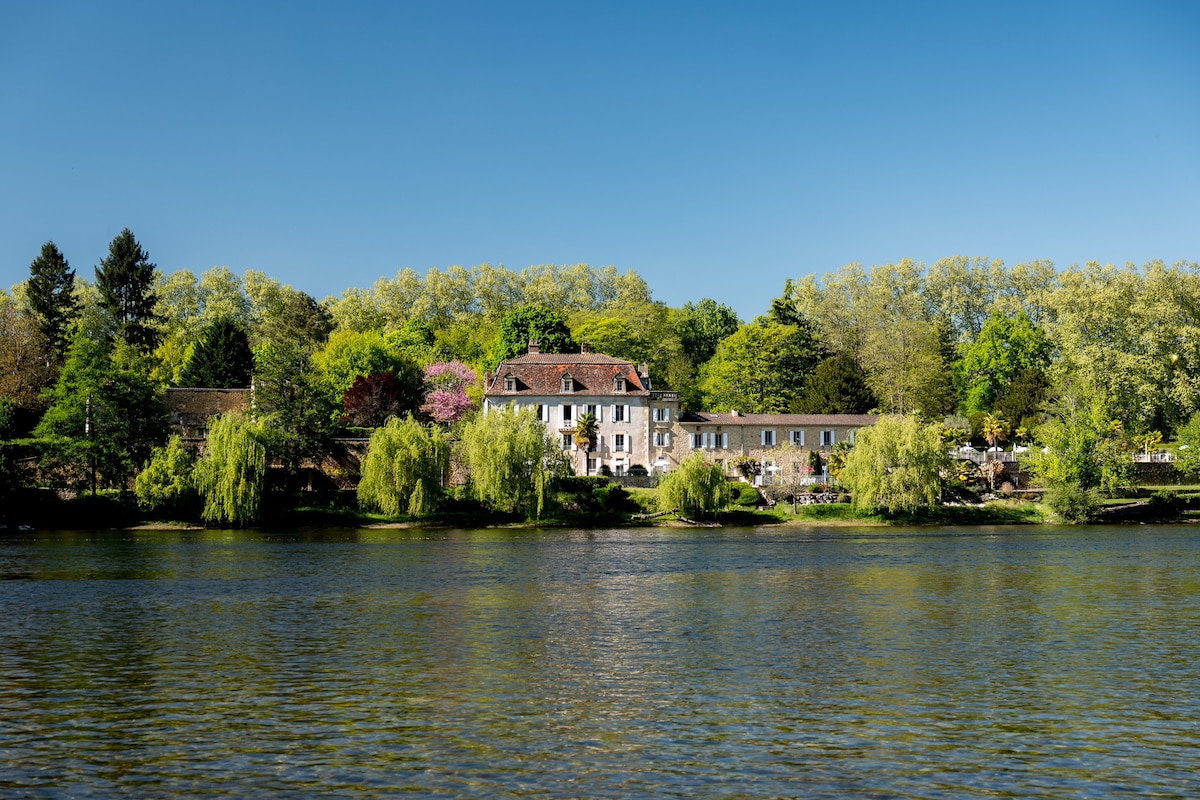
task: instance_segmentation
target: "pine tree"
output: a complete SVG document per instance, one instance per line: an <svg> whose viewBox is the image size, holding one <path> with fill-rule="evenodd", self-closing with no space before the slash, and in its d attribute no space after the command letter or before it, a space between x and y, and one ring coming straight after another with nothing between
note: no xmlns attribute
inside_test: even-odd
<svg viewBox="0 0 1200 800"><path fill-rule="evenodd" d="M254 364L253 356L246 331L230 318L224 316L204 328L187 359L179 382L181 386L209 388L249 388Z"/></svg>
<svg viewBox="0 0 1200 800"><path fill-rule="evenodd" d="M74 293L75 285L75 274L62 254L53 242L49 241L42 246L41 253L30 265L31 276L26 285L26 294L30 310L36 318L43 335L51 347L56 358L61 362L71 341L69 328L79 311L79 302Z"/></svg>
<svg viewBox="0 0 1200 800"><path fill-rule="evenodd" d="M151 351L157 343L158 332L155 326L158 317L154 311L157 299L154 289L156 268L129 229L124 229L110 244L109 256L95 269L101 304L113 319L126 342L143 351Z"/></svg>

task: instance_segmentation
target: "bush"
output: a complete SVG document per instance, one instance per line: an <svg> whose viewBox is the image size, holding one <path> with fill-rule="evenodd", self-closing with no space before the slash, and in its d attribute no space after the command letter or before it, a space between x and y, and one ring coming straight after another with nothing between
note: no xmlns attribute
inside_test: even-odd
<svg viewBox="0 0 1200 800"><path fill-rule="evenodd" d="M1155 516L1162 517L1172 517L1178 515L1184 507L1184 501L1174 492L1165 489L1155 492L1149 499L1149 506Z"/></svg>
<svg viewBox="0 0 1200 800"><path fill-rule="evenodd" d="M733 503L740 506L755 507L759 505L761 498L757 490L750 484L742 483L737 485L737 492L734 498Z"/></svg>
<svg viewBox="0 0 1200 800"><path fill-rule="evenodd" d="M1049 488L1045 496L1046 502L1053 512L1064 522L1071 524L1080 524L1089 522L1097 518L1101 505L1099 495L1094 489L1084 489L1076 484L1063 484Z"/></svg>

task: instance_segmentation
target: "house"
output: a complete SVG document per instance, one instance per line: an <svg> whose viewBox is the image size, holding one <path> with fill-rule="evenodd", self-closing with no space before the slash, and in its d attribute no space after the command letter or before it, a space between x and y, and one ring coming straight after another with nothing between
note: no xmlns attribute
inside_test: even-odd
<svg viewBox="0 0 1200 800"><path fill-rule="evenodd" d="M635 367L631 362L592 352L586 343L578 354L542 354L533 341L527 354L504 362L488 377L483 408L505 404L534 408L578 469L593 475L605 466L619 476L635 465L659 472L671 471L692 452L701 451L732 475L738 473L733 462L743 456L755 459L765 480L817 482L826 476L809 472L809 451L817 451L825 463L837 442L853 442L857 430L878 420L874 415L760 414L688 412L681 415L677 392L654 390L645 365ZM591 411L598 419L599 435L596 449L587 456L586 466L580 461L573 434L579 415Z"/></svg>
<svg viewBox="0 0 1200 800"><path fill-rule="evenodd" d="M678 431L674 426L679 416L678 393L653 390L646 366L592 352L586 343L579 354L542 354L536 342L530 342L527 354L502 362L487 379L483 409L507 404L533 408L581 472L594 475L606 466L616 475L624 474L635 465L649 469L658 462L675 463L671 456ZM593 413L598 423L598 442L583 464L573 434L577 420L585 413Z"/></svg>
<svg viewBox="0 0 1200 800"><path fill-rule="evenodd" d="M733 461L742 457L749 457L759 464L761 482L823 482L827 475L823 471L815 473L809 470L810 452L817 451L824 465L839 442L853 443L857 430L877 422L878 416L862 414L745 414L733 410L727 413L687 412L679 418L681 446L686 452L702 451L715 462L724 465L728 474L734 474Z"/></svg>
<svg viewBox="0 0 1200 800"><path fill-rule="evenodd" d="M178 435L186 442L199 445L206 439L209 420L215 415L232 411L245 411L249 409L251 390L246 388L230 389L204 388L167 388L165 396L165 404L169 414L171 432Z"/></svg>

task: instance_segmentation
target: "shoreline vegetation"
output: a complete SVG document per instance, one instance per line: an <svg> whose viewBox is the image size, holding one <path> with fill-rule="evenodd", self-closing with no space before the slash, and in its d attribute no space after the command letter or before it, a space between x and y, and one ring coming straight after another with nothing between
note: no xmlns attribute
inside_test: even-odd
<svg viewBox="0 0 1200 800"><path fill-rule="evenodd" d="M653 528L808 527L866 527L887 528L916 526L982 528L1000 525L1023 525L1032 527L1064 523L1040 500L1001 498L977 504L947 504L903 514L863 513L846 502L798 506L794 514L789 503L772 507L732 504L702 519L688 519L676 511L656 512L657 489L637 489L616 493L623 496L614 508L564 510L560 505L556 512L536 519L459 504L422 518L362 511L351 496L315 492L309 500L265 509L260 520L246 529L261 530L354 528L380 530L440 529L633 528ZM29 513L23 514L19 524L35 529L80 529L126 531L193 531L225 529L229 526L207 525L195 514L157 517L140 511L132 495L111 491L65 499L48 492L31 492L27 497ZM1093 524L1180 524L1200 521L1200 487L1182 486L1166 489L1147 486L1110 500ZM19 530L16 519L1 535Z"/></svg>
<svg viewBox="0 0 1200 800"><path fill-rule="evenodd" d="M456 526L599 526L679 523L633 517L665 510L705 525L1074 523L1187 519L1194 498L1174 483L1200 479L1200 281L1200 263L1087 264L1061 268L1045 260L1010 265L982 256L950 256L928 265L908 259L788 279L765 313L747 322L712 297L669 307L636 272L583 264L410 270L322 301L259 272L160 270L129 229L123 229L94 268L94 280L78 277L54 242L44 242L26 281L0 294L0 524L8 527L120 527L164 520L215 528L401 524ZM484 404L501 368L530 352L567 359L589 352L618 360L677 405L637 430L623 401L602 414L603 400L626 392L626 378L585 382L577 404L576 375L550 376L528 403ZM777 430L773 417L836 414L872 420L844 438L839 430ZM715 424L677 421L691 413L764 418L760 431L735 446ZM817 475L854 502L787 508ZM592 479L597 475L657 476L655 495ZM167 390L242 393L218 408ZM735 479L775 484L759 492ZM343 443L366 440L362 454Z"/></svg>

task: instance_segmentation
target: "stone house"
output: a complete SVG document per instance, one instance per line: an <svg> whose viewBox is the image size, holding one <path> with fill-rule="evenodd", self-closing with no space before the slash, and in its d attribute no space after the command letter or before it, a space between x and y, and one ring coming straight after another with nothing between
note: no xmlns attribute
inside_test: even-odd
<svg viewBox="0 0 1200 800"><path fill-rule="evenodd" d="M483 410L505 404L534 408L580 473L595 474L607 466L616 475L626 474L634 465L650 469L661 461L669 464L678 432L679 401L677 393L654 390L645 365L635 367L631 362L592 352L585 343L580 354L541 354L536 342L531 342L527 354L502 362L486 380ZM587 455L585 464L572 434L579 416L590 412L596 416L599 435L595 449Z"/></svg>
<svg viewBox="0 0 1200 800"><path fill-rule="evenodd" d="M825 471L814 473L809 470L810 452L816 450L825 464L835 445L841 442L853 443L858 429L874 424L878 417L873 415L823 414L744 414L734 410L728 413L688 412L680 416L677 459L700 450L706 457L725 467L727 474L735 474L734 460L743 457L753 458L758 464L760 473L756 483L819 483L828 480Z"/></svg>
<svg viewBox="0 0 1200 800"><path fill-rule="evenodd" d="M169 414L171 432L178 435L187 443L198 446L206 440L209 420L216 414L239 410L248 411L250 404L251 390L247 388L231 389L203 388L167 388L164 400Z"/></svg>

